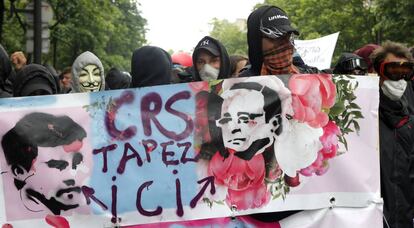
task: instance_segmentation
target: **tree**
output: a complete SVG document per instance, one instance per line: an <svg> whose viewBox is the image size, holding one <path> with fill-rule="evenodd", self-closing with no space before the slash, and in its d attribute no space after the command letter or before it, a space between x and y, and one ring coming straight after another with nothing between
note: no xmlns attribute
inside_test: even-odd
<svg viewBox="0 0 414 228"><path fill-rule="evenodd" d="M48 0L53 9L55 16L50 28L51 48L49 54L43 56L44 63L53 63L57 69L61 69L72 64L75 58L81 53L85 51L90 51L96 54L100 58L104 65L105 69L112 67L117 67L124 70L130 70L130 62L132 53L135 49L140 47L145 43L146 21L140 14L136 1L132 0L82 0L72 1ZM25 49L25 37L24 32L21 28L13 30L18 24L14 18L4 24L4 39L3 43L6 48L12 51ZM28 2L23 0L18 2L19 8L23 8Z"/></svg>
<svg viewBox="0 0 414 228"><path fill-rule="evenodd" d="M279 7L286 11L292 23L301 33L299 39L312 39L331 34L339 31L340 33L335 51L334 59L338 58L341 53L346 52L352 52L366 44L376 42L376 24L375 7L366 0L293 0L289 1L279 0L265 0L263 4L270 5L274 5Z"/></svg>
<svg viewBox="0 0 414 228"><path fill-rule="evenodd" d="M378 23L375 28L379 31L379 37L380 41L390 40L398 42L404 43L410 46L414 45L414 5L414 1L410 0L393 1L387 0L377 0L372 3L376 10L376 14Z"/></svg>
<svg viewBox="0 0 414 228"><path fill-rule="evenodd" d="M214 18L211 23L213 27L212 31L210 33L211 36L219 40L226 48L229 55L242 55L247 56L247 33L246 28L245 21L239 21L232 23L227 20L221 20Z"/></svg>

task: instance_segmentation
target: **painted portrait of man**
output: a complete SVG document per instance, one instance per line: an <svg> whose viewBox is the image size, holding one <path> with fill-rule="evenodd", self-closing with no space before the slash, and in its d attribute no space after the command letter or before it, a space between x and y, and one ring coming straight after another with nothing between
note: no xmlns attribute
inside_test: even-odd
<svg viewBox="0 0 414 228"><path fill-rule="evenodd" d="M85 130L78 124L66 115L58 116L38 112L28 114L21 118L12 129L5 133L1 140L2 147L8 168L7 172L13 177L14 186L19 193L21 202L27 210L34 213L39 212L53 213L55 215L59 215L62 213L79 207L85 200L81 190L82 183L87 179L88 168L84 166L84 161L85 151L82 151L83 141L87 135Z"/></svg>
<svg viewBox="0 0 414 228"><path fill-rule="evenodd" d="M216 126L220 128L222 133L223 144L225 148L236 151L235 155L245 160L249 160L256 154L261 153L273 143L276 135L279 135L283 131L282 120L282 106L281 101L277 92L256 82L242 82L234 84L229 90L224 91L221 97L223 100L220 112L220 118L216 120Z"/></svg>

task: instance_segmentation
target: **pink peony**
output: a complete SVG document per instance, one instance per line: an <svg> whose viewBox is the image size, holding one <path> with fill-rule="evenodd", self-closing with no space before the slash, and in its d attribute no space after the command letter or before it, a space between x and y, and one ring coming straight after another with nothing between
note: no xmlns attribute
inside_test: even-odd
<svg viewBox="0 0 414 228"><path fill-rule="evenodd" d="M215 154L209 163L208 171L210 176L211 175L215 177L215 183L217 184L226 186L228 190L226 201L229 205L236 205L238 209L258 208L267 203L270 199L270 194L267 190L265 183L264 184L265 170L264 159L262 154L257 155L248 161L241 159L234 155L234 151L230 151L229 155L226 159L218 153Z"/></svg>
<svg viewBox="0 0 414 228"><path fill-rule="evenodd" d="M323 147L321 151L323 155L324 158L327 159L335 157L337 152L338 147L338 140L337 136L340 134L340 130L338 126L333 121L329 121L326 126L323 127L324 134L320 137L321 144L322 142Z"/></svg>
<svg viewBox="0 0 414 228"><path fill-rule="evenodd" d="M328 109L334 106L336 94L336 87L332 80L331 75L325 74L319 74L317 75L292 75L289 81L289 88L292 94L292 106L294 113L293 118L301 122L306 122L311 126L316 128L325 126L329 120L327 114L321 109Z"/></svg>
<svg viewBox="0 0 414 228"><path fill-rule="evenodd" d="M267 204L270 200L270 193L267 189L265 182L261 184L247 189L239 191L237 190L228 189L228 193L226 199L226 203L229 205L236 205L238 210L242 210L258 208L262 207L262 206Z"/></svg>

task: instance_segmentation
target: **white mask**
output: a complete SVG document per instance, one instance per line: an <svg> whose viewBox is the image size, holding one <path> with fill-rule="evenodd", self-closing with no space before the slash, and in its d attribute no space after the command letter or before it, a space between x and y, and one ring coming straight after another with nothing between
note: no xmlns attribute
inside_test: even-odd
<svg viewBox="0 0 414 228"><path fill-rule="evenodd" d="M101 72L98 66L90 64L90 65L85 66L80 73L79 77L80 91L81 92L95 92L100 90L102 82L101 76Z"/></svg>
<svg viewBox="0 0 414 228"><path fill-rule="evenodd" d="M219 73L219 69L217 69L213 67L209 64L204 64L204 65L200 71L199 70L199 74L202 80L205 81L216 80L218 77Z"/></svg>
<svg viewBox="0 0 414 228"><path fill-rule="evenodd" d="M392 100L395 101L399 100L401 98L405 91L407 86L407 82L403 79L402 79L398 81L386 80L384 81L382 86L381 87L382 90L385 95Z"/></svg>

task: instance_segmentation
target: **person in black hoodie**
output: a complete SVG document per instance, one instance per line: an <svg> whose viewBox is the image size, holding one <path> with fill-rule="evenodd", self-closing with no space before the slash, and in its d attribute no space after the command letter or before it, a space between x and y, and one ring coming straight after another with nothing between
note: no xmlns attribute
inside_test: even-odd
<svg viewBox="0 0 414 228"><path fill-rule="evenodd" d="M129 88L131 83L131 76L125 73L120 71L116 68L111 68L107 74L105 78L106 84L106 90L110 90L123 89Z"/></svg>
<svg viewBox="0 0 414 228"><path fill-rule="evenodd" d="M59 87L55 78L46 67L36 64L30 64L25 66L19 71L13 84L13 96L16 97L30 96L43 95L50 95L59 93Z"/></svg>
<svg viewBox="0 0 414 228"><path fill-rule="evenodd" d="M11 96L12 91L11 87L10 78L14 78L15 77L15 73L12 67L11 61L10 60L8 54L1 44L0 47L0 98L12 97Z"/></svg>
<svg viewBox="0 0 414 228"><path fill-rule="evenodd" d="M195 48L192 56L194 65L194 69L193 76L194 81L207 81L212 80L229 78L231 76L230 67L230 61L229 56L224 46L217 40L211 37L207 36L200 40Z"/></svg>
<svg viewBox="0 0 414 228"><path fill-rule="evenodd" d="M412 85L412 81L414 78L414 65L412 57L407 48L400 44L390 42L386 42L383 46L375 50L371 57L375 70L380 76L379 130L380 142L381 194L384 200L384 216L385 220L384 227L412 227L414 216L414 91Z"/></svg>
<svg viewBox="0 0 414 228"><path fill-rule="evenodd" d="M251 64L251 67L240 74L240 77L254 76L259 75L275 75L301 73L317 73L319 72L317 68L306 66L308 65L294 66L293 61L294 48L293 39L293 35L299 35L299 31L293 28L287 15L283 10L275 6L261 6L250 14L247 22L248 28L247 38L248 44L249 60Z"/></svg>
<svg viewBox="0 0 414 228"><path fill-rule="evenodd" d="M351 53L346 53L345 51L340 57L337 63L334 68L333 73L336 74L343 74L362 75L366 75L368 70L368 68L367 64L363 58L355 54Z"/></svg>
<svg viewBox="0 0 414 228"><path fill-rule="evenodd" d="M134 51L131 62L131 73L132 79L130 88L134 88L148 86L153 86L166 84L170 83L172 68L172 63L171 56L164 50L158 47L150 46L144 46Z"/></svg>

